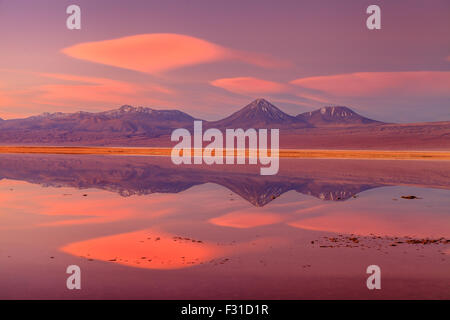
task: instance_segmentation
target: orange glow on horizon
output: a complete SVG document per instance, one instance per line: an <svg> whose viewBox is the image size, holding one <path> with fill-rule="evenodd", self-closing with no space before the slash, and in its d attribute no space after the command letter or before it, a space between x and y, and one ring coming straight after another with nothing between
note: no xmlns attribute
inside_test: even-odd
<svg viewBox="0 0 450 320"><path fill-rule="evenodd" d="M103 78L79 76L64 74L42 74L42 76L59 80L74 82L78 84L49 84L39 86L39 90L43 93L38 96L42 103L54 103L58 102L63 103L68 101L72 102L77 101L104 102L117 103L117 101L126 101L137 104L143 101L158 103L163 101L154 98L142 97L144 93L151 92L161 94L171 94L173 90L157 85L149 84L143 85Z"/></svg>

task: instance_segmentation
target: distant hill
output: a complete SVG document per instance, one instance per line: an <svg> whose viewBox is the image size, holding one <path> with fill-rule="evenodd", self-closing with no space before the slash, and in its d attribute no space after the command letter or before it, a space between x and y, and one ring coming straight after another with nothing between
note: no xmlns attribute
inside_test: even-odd
<svg viewBox="0 0 450 320"><path fill-rule="evenodd" d="M303 113L296 116L299 119L314 126L331 126L336 125L340 126L347 125L354 125L377 124L382 124L382 122L370 119L362 116L347 107L343 106L330 106L328 107L324 107L318 110Z"/></svg>

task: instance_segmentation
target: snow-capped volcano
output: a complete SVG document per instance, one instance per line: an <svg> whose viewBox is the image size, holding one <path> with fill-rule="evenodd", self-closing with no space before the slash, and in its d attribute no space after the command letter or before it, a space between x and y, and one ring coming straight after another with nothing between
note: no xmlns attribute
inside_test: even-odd
<svg viewBox="0 0 450 320"><path fill-rule="evenodd" d="M210 126L218 128L255 128L286 127L295 128L308 127L309 125L303 120L287 114L282 111L271 103L264 99L257 99L252 102L240 110L221 120L209 123Z"/></svg>
<svg viewBox="0 0 450 320"><path fill-rule="evenodd" d="M358 114L349 108L344 106L327 106L314 111L304 113L297 115L297 118L305 121L315 126L332 125L347 125L370 124L381 124L381 122L364 117Z"/></svg>

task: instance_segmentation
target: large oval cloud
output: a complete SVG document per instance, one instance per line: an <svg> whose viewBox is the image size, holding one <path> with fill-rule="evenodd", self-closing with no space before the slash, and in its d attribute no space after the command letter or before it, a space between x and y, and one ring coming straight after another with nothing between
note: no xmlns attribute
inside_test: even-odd
<svg viewBox="0 0 450 320"><path fill-rule="evenodd" d="M252 54L227 48L198 38L179 34L159 33L157 34L143 34L123 37L115 39L81 43L63 49L62 52L71 57L83 60L152 74L166 71L182 67L225 60L236 60L255 65L265 67L277 66L277 62L267 57L257 54Z"/></svg>

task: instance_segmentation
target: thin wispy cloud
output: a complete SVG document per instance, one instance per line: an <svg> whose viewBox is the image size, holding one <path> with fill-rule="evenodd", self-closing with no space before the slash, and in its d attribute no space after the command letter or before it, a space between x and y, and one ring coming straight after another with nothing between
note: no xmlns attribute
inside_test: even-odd
<svg viewBox="0 0 450 320"><path fill-rule="evenodd" d="M412 71L410 72L365 72L324 76L302 78L291 81L291 84L304 88L316 90L326 94L341 97L365 97L379 95L401 95L424 96L450 96L450 72L441 71Z"/></svg>
<svg viewBox="0 0 450 320"><path fill-rule="evenodd" d="M254 97L263 95L266 96L270 96L274 101L285 102L291 104L296 104L304 106L308 105L312 102L319 103L330 103L329 100L318 95L302 90L297 86L287 83L278 82L252 77L236 77L232 78L221 78L210 82L211 85L221 88L232 93ZM289 96L290 100L285 98L280 99L280 94Z"/></svg>
<svg viewBox="0 0 450 320"><path fill-rule="evenodd" d="M278 93L289 92L289 87L284 84L272 81L265 80L252 77L236 77L234 78L224 78L215 80L211 82L212 85L226 90L233 93L244 94L257 94Z"/></svg>

